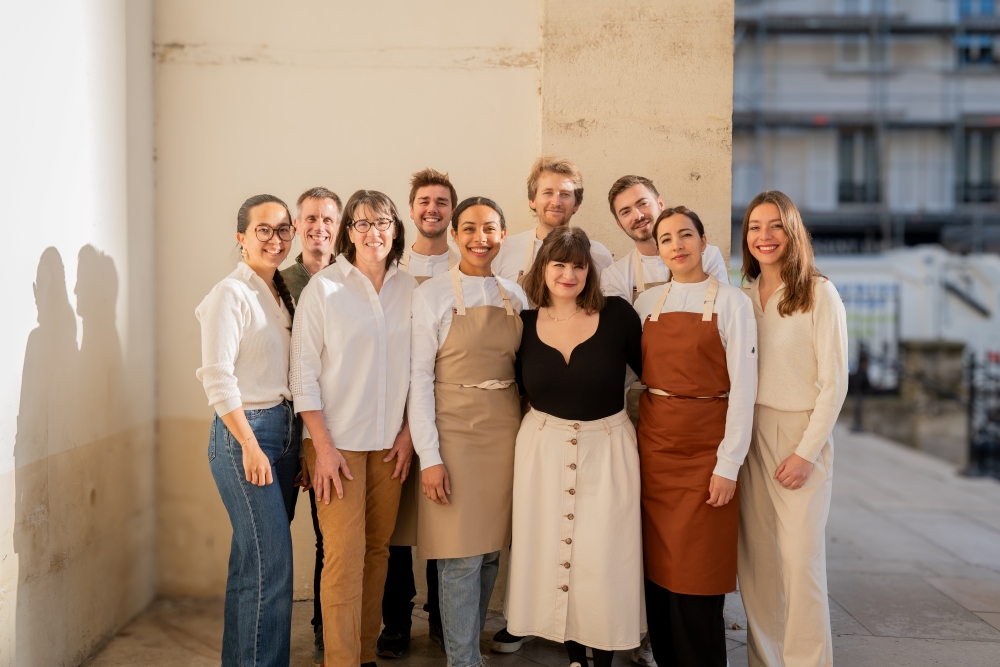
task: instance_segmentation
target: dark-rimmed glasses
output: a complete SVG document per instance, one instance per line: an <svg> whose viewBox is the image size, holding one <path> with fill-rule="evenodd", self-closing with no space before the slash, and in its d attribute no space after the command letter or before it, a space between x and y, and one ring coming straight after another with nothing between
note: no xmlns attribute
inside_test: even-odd
<svg viewBox="0 0 1000 667"><path fill-rule="evenodd" d="M294 228L290 225L281 225L277 228L266 225L261 225L255 228L255 235L259 242L265 243L271 240L273 236L277 233L279 240L286 242L291 242L295 234Z"/></svg>
<svg viewBox="0 0 1000 667"><path fill-rule="evenodd" d="M385 231L392 225L394 221L388 218L380 218L373 222L363 219L352 222L350 226L360 233L366 233L373 226L380 231Z"/></svg>

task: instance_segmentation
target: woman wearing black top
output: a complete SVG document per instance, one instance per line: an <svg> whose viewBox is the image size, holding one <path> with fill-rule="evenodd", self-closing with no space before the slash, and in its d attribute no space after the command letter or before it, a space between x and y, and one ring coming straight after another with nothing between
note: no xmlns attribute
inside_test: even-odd
<svg viewBox="0 0 1000 667"><path fill-rule="evenodd" d="M602 296L598 270L591 257L589 239L580 228L560 228L547 236L523 285L530 302L538 304L538 310L522 310L523 332L516 363L517 384L532 406L516 436L512 549L506 611L509 632L517 636L534 635L566 643L570 661L587 666L586 647L593 648L595 667L610 667L614 651L634 648L645 628L641 602L642 572L639 463L634 429L624 409L624 378L627 365L641 375L641 321L625 299Z"/></svg>

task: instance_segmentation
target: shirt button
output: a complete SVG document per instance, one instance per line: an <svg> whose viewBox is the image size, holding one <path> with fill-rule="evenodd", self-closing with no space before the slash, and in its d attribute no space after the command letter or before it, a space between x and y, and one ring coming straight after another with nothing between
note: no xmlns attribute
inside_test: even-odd
<svg viewBox="0 0 1000 667"><path fill-rule="evenodd" d="M559 588L564 592L568 592L568 586L566 585L564 585Z"/></svg>
<svg viewBox="0 0 1000 667"><path fill-rule="evenodd" d="M579 430L580 426L579 423L575 423L574 422L573 427L575 430Z"/></svg>
<svg viewBox="0 0 1000 667"><path fill-rule="evenodd" d="M576 464L570 464L568 467L572 470L576 470L577 467Z"/></svg>
<svg viewBox="0 0 1000 667"><path fill-rule="evenodd" d="M570 441L572 445L577 445L578 443L577 439L575 438Z"/></svg>
<svg viewBox="0 0 1000 667"><path fill-rule="evenodd" d="M572 544L572 540L571 538L567 538L563 541L567 544Z"/></svg>
<svg viewBox="0 0 1000 667"><path fill-rule="evenodd" d="M567 492L571 495L575 495L575 489L571 489Z"/></svg>
<svg viewBox="0 0 1000 667"><path fill-rule="evenodd" d="M565 568L568 569L572 566L571 565L569 562L566 562L561 565Z"/></svg>
<svg viewBox="0 0 1000 667"><path fill-rule="evenodd" d="M572 514L568 514L567 517L569 520L573 520L574 519L574 515Z"/></svg>

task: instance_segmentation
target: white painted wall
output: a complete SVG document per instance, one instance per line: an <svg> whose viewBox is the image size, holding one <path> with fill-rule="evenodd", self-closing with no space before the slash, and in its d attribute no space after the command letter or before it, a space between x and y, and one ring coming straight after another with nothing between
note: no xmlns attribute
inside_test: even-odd
<svg viewBox="0 0 1000 667"><path fill-rule="evenodd" d="M151 0L66 1L6 3L0 4L0 25L6 27L0 45L0 76L6 92L0 126L0 175L7 254L0 379L0 665L74 665L149 602L154 592L153 381L152 123Z"/></svg>

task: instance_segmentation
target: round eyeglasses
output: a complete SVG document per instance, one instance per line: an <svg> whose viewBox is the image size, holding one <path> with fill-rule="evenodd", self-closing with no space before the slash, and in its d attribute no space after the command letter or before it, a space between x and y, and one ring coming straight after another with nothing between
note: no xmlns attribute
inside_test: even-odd
<svg viewBox="0 0 1000 667"><path fill-rule="evenodd" d="M282 225L276 228L266 225L261 225L255 228L255 235L258 240L263 243L269 242L276 233L279 239L285 242L291 242L295 233L294 227L290 225Z"/></svg>
<svg viewBox="0 0 1000 667"><path fill-rule="evenodd" d="M350 226L360 233L366 233L373 226L380 231L385 231L393 224L393 220L388 218L380 218L373 222L364 219L354 221Z"/></svg>

